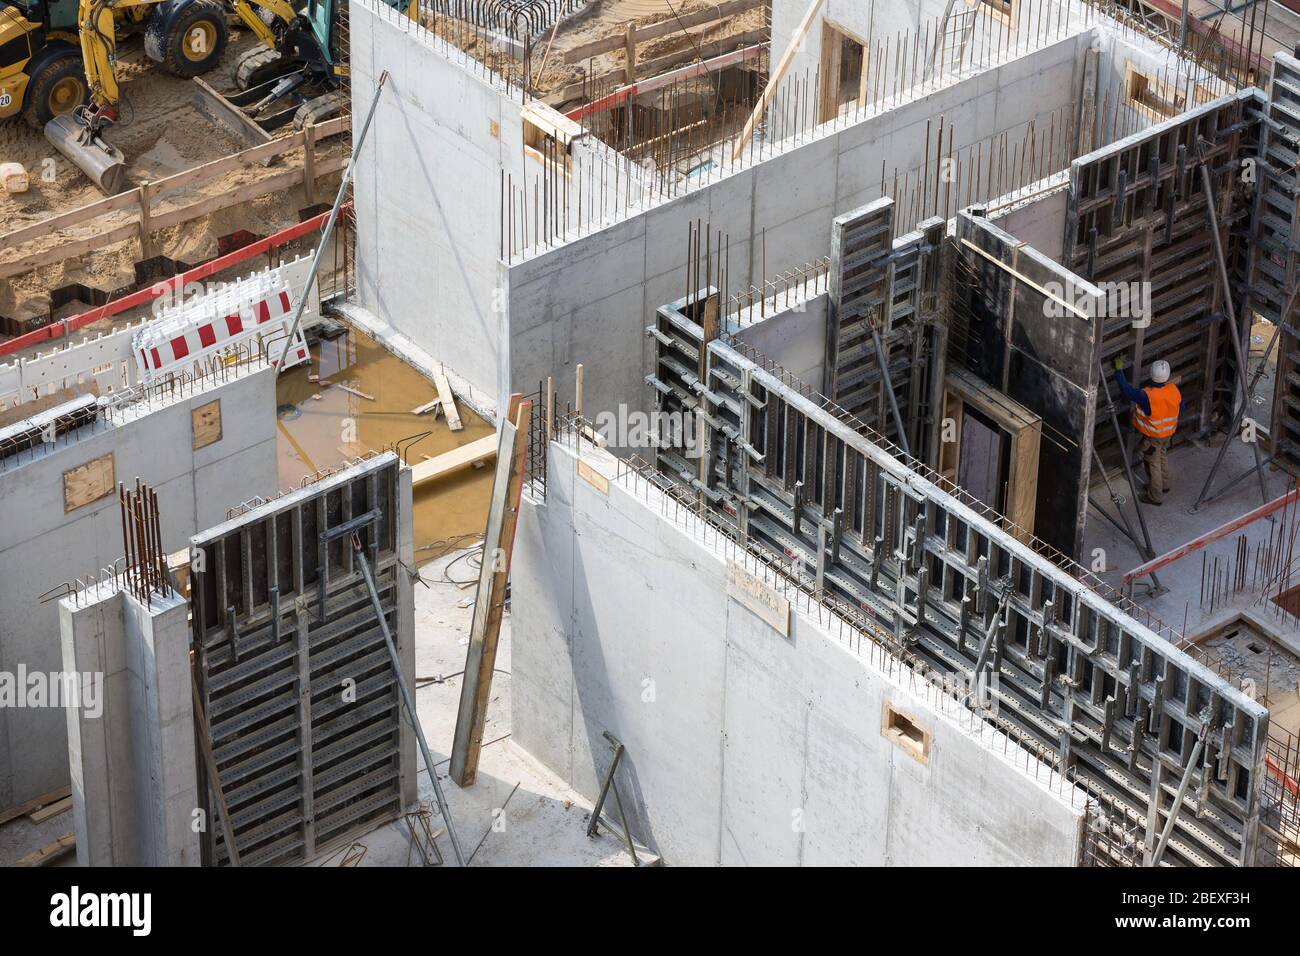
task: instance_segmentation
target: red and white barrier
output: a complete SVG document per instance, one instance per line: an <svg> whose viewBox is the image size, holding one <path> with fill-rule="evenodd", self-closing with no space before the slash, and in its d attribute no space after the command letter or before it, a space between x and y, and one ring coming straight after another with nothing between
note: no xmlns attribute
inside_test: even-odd
<svg viewBox="0 0 1300 956"><path fill-rule="evenodd" d="M260 347L272 355L272 364L276 362L291 325L295 305L294 291L282 275L268 272L254 275L169 309L139 331L132 339L133 352L143 381L169 373L185 371L215 355L233 351L237 347ZM306 344L300 327L295 334L285 367L292 367L310 360Z"/></svg>

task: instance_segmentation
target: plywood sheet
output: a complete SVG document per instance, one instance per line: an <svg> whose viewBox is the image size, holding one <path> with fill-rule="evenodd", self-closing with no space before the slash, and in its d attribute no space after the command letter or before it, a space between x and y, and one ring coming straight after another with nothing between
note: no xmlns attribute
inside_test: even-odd
<svg viewBox="0 0 1300 956"><path fill-rule="evenodd" d="M65 514L85 505L110 495L113 491L115 484L115 469L113 452L63 472L65 508Z"/></svg>
<svg viewBox="0 0 1300 956"><path fill-rule="evenodd" d="M222 438L222 428L220 399L216 399L192 409L192 419L193 449L197 450L217 442Z"/></svg>

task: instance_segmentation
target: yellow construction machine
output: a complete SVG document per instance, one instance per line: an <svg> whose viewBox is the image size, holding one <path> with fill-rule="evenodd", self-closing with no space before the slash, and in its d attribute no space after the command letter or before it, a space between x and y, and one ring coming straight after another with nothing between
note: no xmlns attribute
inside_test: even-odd
<svg viewBox="0 0 1300 956"><path fill-rule="evenodd" d="M117 192L125 178L122 154L104 141L99 133L116 119L120 94L114 73L119 38L135 34L142 35L145 54L175 76L192 77L211 69L221 57L229 38L226 9L218 0L0 0L0 119L22 112L31 125L45 128L47 138L108 193Z"/></svg>

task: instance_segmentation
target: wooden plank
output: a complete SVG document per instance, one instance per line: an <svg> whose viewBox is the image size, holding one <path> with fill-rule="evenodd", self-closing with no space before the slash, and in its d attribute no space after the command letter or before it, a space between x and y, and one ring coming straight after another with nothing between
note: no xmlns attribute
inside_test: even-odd
<svg viewBox="0 0 1300 956"><path fill-rule="evenodd" d="M635 43L640 43L678 32L683 32L700 25L712 24L760 6L763 0L733 0L708 9L669 19L632 30L632 35ZM617 35L603 38L572 48L564 53L563 62L570 64L581 63L593 57L623 48L626 41L624 36Z"/></svg>
<svg viewBox="0 0 1300 956"><path fill-rule="evenodd" d="M258 165L264 165L272 159L303 145L303 133L296 134L209 162L155 181L151 188L154 195L209 181L233 170ZM0 248L12 248L23 243L106 214L135 206L138 200L133 191L94 201L86 205L0 235ZM316 141L345 130L349 122L348 117L339 117L316 126Z"/></svg>
<svg viewBox="0 0 1300 956"><path fill-rule="evenodd" d="M463 429L463 424L457 410L453 393L444 369L440 368L434 373L434 380L439 393L439 398L450 429L455 432Z"/></svg>
<svg viewBox="0 0 1300 956"><path fill-rule="evenodd" d="M530 428L532 404L516 394L511 396L509 412L513 412L513 422L504 423L500 437L500 455L509 456L507 461L499 458L481 565L474 615L450 760L450 776L462 787L471 786L475 780L491 688L519 509Z"/></svg>
<svg viewBox="0 0 1300 956"><path fill-rule="evenodd" d="M761 39L762 31L753 32L728 38L719 45L728 46L734 42L737 48L702 61L697 60L694 50L680 52L641 64L647 77L584 105L566 111L565 115L576 120L608 110L621 104L631 97L661 89L681 80L703 75L759 57L766 48L756 40ZM579 82L546 97L547 102L561 103L583 96L587 88ZM600 77L593 85L598 86L618 81L622 78L622 70ZM687 61L696 61L671 72L662 72Z"/></svg>
<svg viewBox="0 0 1300 956"><path fill-rule="evenodd" d="M0 264L0 278L14 276L31 270L79 256L117 242L137 238L139 233L138 221L131 221L107 232L83 239L62 244L54 248L35 253L9 263ZM136 195L133 191L121 195L129 196L132 204L136 203Z"/></svg>
<svg viewBox="0 0 1300 956"><path fill-rule="evenodd" d="M212 180L234 170L246 168L256 165L265 165L267 161L303 146L304 138L301 131L291 136L275 140L262 146L254 147L161 179L154 183L155 194L172 191ZM316 128L316 141L346 129L346 118L337 118L321 124Z"/></svg>
<svg viewBox="0 0 1300 956"><path fill-rule="evenodd" d="M59 801L69 796L71 792L70 786L64 786L13 806L0 812L0 825L22 816L25 816L36 810L48 804Z"/></svg>
<svg viewBox="0 0 1300 956"><path fill-rule="evenodd" d="M67 513L112 494L115 486L114 453L110 453L63 472L63 482L65 509Z"/></svg>
<svg viewBox="0 0 1300 956"><path fill-rule="evenodd" d="M436 398L431 401L416 407L411 410L411 415L420 415L437 409L441 403L441 398Z"/></svg>
<svg viewBox="0 0 1300 956"><path fill-rule="evenodd" d="M198 450L219 441L222 437L222 424L220 399L216 399L192 409L192 450Z"/></svg>
<svg viewBox="0 0 1300 956"><path fill-rule="evenodd" d="M521 110L521 117L543 133L553 137L565 145L584 134L582 126L547 104L539 101L525 105Z"/></svg>
<svg viewBox="0 0 1300 956"><path fill-rule="evenodd" d="M25 242L51 234L60 230L103 215L110 212L131 207L136 204L137 198L133 192L125 192L90 203L84 206L55 215L12 231L0 236L0 248L13 248Z"/></svg>
<svg viewBox="0 0 1300 956"><path fill-rule="evenodd" d="M29 814L28 818L32 823L39 824L52 817L68 811L73 805L72 797L68 796L57 802L49 804Z"/></svg>
<svg viewBox="0 0 1300 956"><path fill-rule="evenodd" d="M296 168L246 185L237 190L211 197L189 205L156 215L153 221L153 229L157 231L205 216L217 211L239 205L255 198L284 190L301 182L303 175L302 168ZM317 167L318 176L343 169L347 165L348 156L337 156L318 162Z"/></svg>
<svg viewBox="0 0 1300 956"><path fill-rule="evenodd" d="M412 484L414 488L424 483L438 479L480 461L490 461L497 456L497 436L493 434L469 443L412 466Z"/></svg>
<svg viewBox="0 0 1300 956"><path fill-rule="evenodd" d="M348 385L341 383L324 383L327 385L335 385L341 390L360 398L371 401L375 400L374 396Z"/></svg>
<svg viewBox="0 0 1300 956"><path fill-rule="evenodd" d="M16 865L22 867L45 865L75 850L75 833L66 833L51 843L22 857L17 861Z"/></svg>
<svg viewBox="0 0 1300 956"><path fill-rule="evenodd" d="M749 142L758 121L767 109L775 95L779 85L823 4L823 0L812 0L771 77L768 84L747 121L744 128L735 145L732 158L733 162L739 160L745 146Z"/></svg>

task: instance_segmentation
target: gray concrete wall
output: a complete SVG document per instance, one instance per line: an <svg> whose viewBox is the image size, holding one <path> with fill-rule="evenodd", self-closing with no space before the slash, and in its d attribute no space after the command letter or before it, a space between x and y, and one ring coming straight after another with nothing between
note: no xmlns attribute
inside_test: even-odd
<svg viewBox="0 0 1300 956"><path fill-rule="evenodd" d="M513 557L513 731L515 741L585 795L594 799L611 756L602 732L612 731L627 747L618 782L637 835L672 864L1073 865L1078 858L1083 799L1074 789L1045 786L1047 775L1024 752L997 736L954 702L877 652L855 653L798 610L788 639L728 595L725 557L686 515L680 524L615 480L604 491L577 473L577 459L569 449L552 444L546 501L525 498ZM932 735L928 759L923 763L881 733L887 701ZM608 476L614 474L610 456L584 448L584 462Z"/></svg>
<svg viewBox="0 0 1300 956"><path fill-rule="evenodd" d="M826 327L829 296L824 292L803 301L799 307L768 315L765 319L744 326L735 333L735 338L771 359L804 382L819 386L823 380L826 348Z"/></svg>
<svg viewBox="0 0 1300 956"><path fill-rule="evenodd" d="M561 396L574 394L573 365L585 364L585 407L594 411L623 405L648 409L651 397L642 379L650 371L654 350L644 331L657 307L683 295L686 258L683 240L690 222L700 218L730 237L729 255L732 288L747 288L772 275L830 253L831 219L879 197L882 161L903 174L925 166L927 125L941 114L954 121L953 147L956 151L1002 131L1017 130L1073 102L1077 64L1090 38L1082 32L987 73L965 79L916 101L840 129L825 128L818 137L600 230L511 265L508 278L509 364L513 387L532 391L539 380L554 372Z"/></svg>
<svg viewBox="0 0 1300 956"><path fill-rule="evenodd" d="M98 682L102 694L94 711L83 706L65 708L78 863L84 866L197 866L200 862L199 834L193 827L198 798L189 656L188 604L179 594L154 595L151 608L111 585L59 602L63 669L85 686Z"/></svg>
<svg viewBox="0 0 1300 956"><path fill-rule="evenodd" d="M223 520L227 509L256 495L269 495L277 489L274 370L266 368L237 375L215 387L185 396L118 425L105 422L69 445L58 444L34 459L0 468L0 625L0 671L56 672L61 668L58 603L38 601L41 595L75 578L90 575L120 559L123 553L120 512L116 493L65 513L63 472L113 452L116 480L131 483L137 476L155 489L159 499L163 545L169 551L182 547L193 533ZM0 805L7 806L69 783L65 720L59 708L0 708ZM222 402L222 438L200 450L193 450L191 410L216 398Z"/></svg>
<svg viewBox="0 0 1300 956"><path fill-rule="evenodd" d="M353 190L356 215L357 294L359 303L465 377L474 387L494 396L502 391L504 374L498 353L505 329L500 224L502 170L511 171L517 183L523 171L521 103L506 96L505 91L446 54L442 46L393 10L370 0L351 0L352 90L355 116L366 115L380 71L390 71L370 135L358 159Z"/></svg>
<svg viewBox="0 0 1300 956"><path fill-rule="evenodd" d="M643 336L656 307L679 296L684 285L684 239L689 221L700 217L731 237L729 254L733 288L743 288L829 252L830 218L880 196L882 163L902 176L925 166L927 122L942 114L952 121L954 151L1007 130L1017 139L1024 127L1073 101L1077 62L1090 36L1083 31L987 73L971 77L838 130L824 130L799 145L582 237L506 267L501 264L500 199L502 171L519 183L528 167L522 155L520 103L496 82L429 34L371 0L352 0L353 90L355 113L365 114L379 70L391 71L375 125L360 157L355 186L359 303L500 402L511 388L532 389L554 371L561 394L573 394L573 365L585 362L588 408L649 407L649 395L641 384L652 353ZM766 244L751 242L766 227Z"/></svg>
<svg viewBox="0 0 1300 956"><path fill-rule="evenodd" d="M1068 189L1068 176L1059 176L1062 186L1054 191L995 211L991 211L988 218L1004 231L1031 246L1039 253L1059 264L1063 255Z"/></svg>

